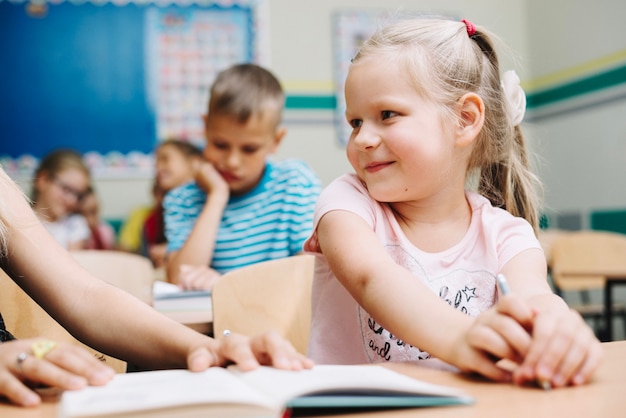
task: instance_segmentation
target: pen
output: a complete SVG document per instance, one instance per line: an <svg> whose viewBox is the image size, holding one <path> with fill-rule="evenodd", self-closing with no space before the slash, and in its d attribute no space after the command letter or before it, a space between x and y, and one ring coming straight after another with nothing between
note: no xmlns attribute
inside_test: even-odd
<svg viewBox="0 0 626 418"><path fill-rule="evenodd" d="M499 288L500 292L503 296L510 294L510 289L506 277L502 274L498 274L496 277L497 287ZM541 379L538 379L537 384L544 390L550 390L552 387L550 381Z"/></svg>

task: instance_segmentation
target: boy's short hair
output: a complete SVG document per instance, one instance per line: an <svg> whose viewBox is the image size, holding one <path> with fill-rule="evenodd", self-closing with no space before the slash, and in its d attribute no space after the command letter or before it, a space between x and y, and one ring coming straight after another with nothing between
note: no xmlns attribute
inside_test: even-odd
<svg viewBox="0 0 626 418"><path fill-rule="evenodd" d="M234 65L218 74L211 88L208 106L208 115L225 115L235 117L238 122L245 124L254 115L263 116L263 112L268 111L275 113L276 121L276 126L280 123L285 102L284 92L277 78L269 71L257 65L248 63Z"/></svg>

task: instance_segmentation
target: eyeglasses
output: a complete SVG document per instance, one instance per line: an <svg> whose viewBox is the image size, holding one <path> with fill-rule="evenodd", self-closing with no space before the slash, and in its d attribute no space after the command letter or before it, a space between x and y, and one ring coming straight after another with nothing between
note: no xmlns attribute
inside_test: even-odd
<svg viewBox="0 0 626 418"><path fill-rule="evenodd" d="M81 191L75 189L57 178L54 178L53 181L57 186L59 186L62 191L66 196L70 196L74 197L78 201L84 199L89 192L87 190Z"/></svg>

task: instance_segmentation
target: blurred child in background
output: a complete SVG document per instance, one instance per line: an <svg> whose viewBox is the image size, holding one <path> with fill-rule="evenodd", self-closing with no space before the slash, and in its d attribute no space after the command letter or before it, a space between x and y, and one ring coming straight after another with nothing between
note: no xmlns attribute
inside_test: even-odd
<svg viewBox="0 0 626 418"><path fill-rule="evenodd" d="M105 221L101 219L100 212L100 202L94 189L91 185L87 190L80 203L79 211L85 218L89 227L90 235L86 243L85 249L108 250L116 249L116 242L115 231L111 225Z"/></svg>
<svg viewBox="0 0 626 418"><path fill-rule="evenodd" d="M153 209L144 222L143 230L144 248L156 267L164 266L167 245L165 236L162 200L167 192L177 187L193 181L195 172L203 157L200 149L185 141L174 139L170 139L160 143L155 152L156 156L156 175L154 192L156 203Z"/></svg>
<svg viewBox="0 0 626 418"><path fill-rule="evenodd" d="M90 234L90 230L84 216L78 213L79 204L86 195L90 182L90 172L79 153L68 149L60 149L50 153L43 158L35 173L32 190L33 209L46 228L57 241L67 250L84 249Z"/></svg>
<svg viewBox="0 0 626 418"><path fill-rule="evenodd" d="M163 222L162 202L165 193L158 183L158 180L155 178L152 189L154 204L146 214L140 227L140 238L141 254L150 258L156 268L164 267L166 244Z"/></svg>
<svg viewBox="0 0 626 418"><path fill-rule="evenodd" d="M143 230L144 224L147 218L157 205L160 205L161 193L155 178L152 188L153 203L149 205L141 206L133 209L122 225L119 232L118 243L120 250L139 254L143 253Z"/></svg>
<svg viewBox="0 0 626 418"><path fill-rule="evenodd" d="M253 64L242 64L233 66L219 73L211 88L207 113L204 117L205 127L205 146L203 153L206 160L202 162L194 181L170 191L164 199L166 234L168 242L167 279L185 289L210 289L217 278L225 272L254 263L291 256L301 252L303 243L311 231L314 206L320 191L320 180L305 162L294 159L273 162L271 157L277 150L287 130L281 125L285 98L281 85L272 72Z"/></svg>

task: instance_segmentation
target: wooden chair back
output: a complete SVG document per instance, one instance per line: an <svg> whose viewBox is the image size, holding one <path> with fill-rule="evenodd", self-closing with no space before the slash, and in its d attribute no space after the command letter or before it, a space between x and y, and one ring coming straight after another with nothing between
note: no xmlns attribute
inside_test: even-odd
<svg viewBox="0 0 626 418"><path fill-rule="evenodd" d="M311 291L314 268L314 255L303 254L286 258L268 261L244 267L225 274L217 281L212 291L213 311L213 328L216 336L221 334L226 329L250 336L269 331L276 331L292 343L300 353L306 354L309 335L311 312Z"/></svg>
<svg viewBox="0 0 626 418"><path fill-rule="evenodd" d="M604 315L605 309L604 303L594 303L591 296L594 291L598 293L603 290L607 277L626 277L626 235L610 232L590 230L568 232L555 239L551 247L550 271L555 286L558 293L565 297L565 292L575 292L579 294L580 303L568 303L570 307L578 311L583 317L592 321L597 336L603 340L607 329L612 329L613 323L606 323ZM626 305L622 302L613 302L611 308L613 315L621 318L626 332Z"/></svg>
<svg viewBox="0 0 626 418"><path fill-rule="evenodd" d="M111 367L118 373L125 373L127 368L125 361L103 354L82 343L75 338L20 288L4 271L0 269L0 311L3 316L7 330L11 332L17 339L25 339L37 337L45 337L58 342L62 342L81 346Z"/></svg>
<svg viewBox="0 0 626 418"><path fill-rule="evenodd" d="M626 271L626 235L611 232L586 230L582 231L570 232L561 236L552 243L551 254L551 272L556 286L562 291L602 289L607 275L622 274Z"/></svg>

